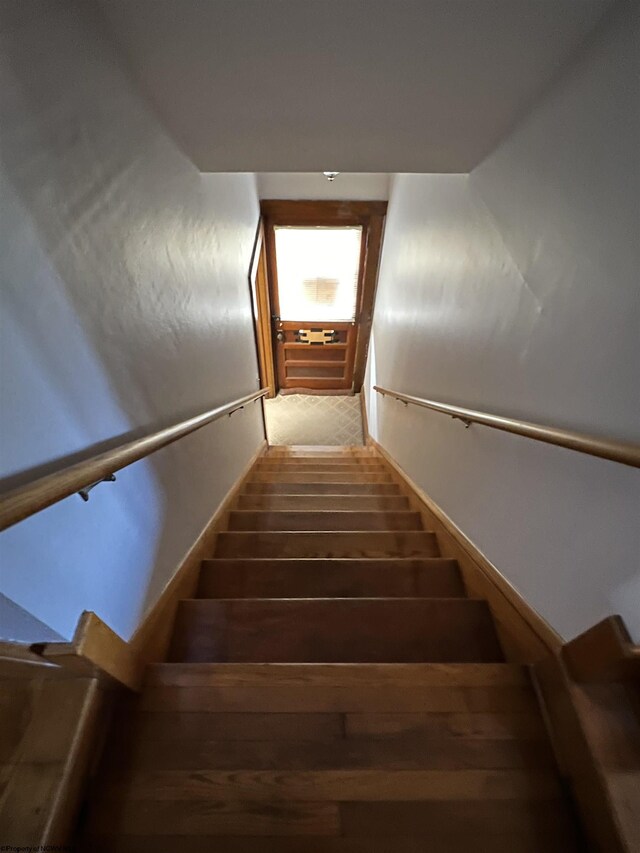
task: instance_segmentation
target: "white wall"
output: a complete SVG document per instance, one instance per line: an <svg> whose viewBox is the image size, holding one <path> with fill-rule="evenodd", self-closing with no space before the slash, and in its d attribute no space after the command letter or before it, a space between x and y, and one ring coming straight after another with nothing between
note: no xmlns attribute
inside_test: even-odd
<svg viewBox="0 0 640 853"><path fill-rule="evenodd" d="M15 485L93 448L103 447L243 396L258 388L247 277L259 210L254 175L201 175L174 145L128 80L101 25L84 4L37 2L0 4L2 161L0 274L2 282L2 432L0 470L4 487ZM116 631L128 639L263 438L259 403L206 428L119 473L117 483L98 486L86 505L75 495L2 534L0 588L5 595L63 636L70 636L82 609L94 610Z"/></svg>
<svg viewBox="0 0 640 853"><path fill-rule="evenodd" d="M203 171L320 171L331 169L347 172L461 172L475 167L529 107L591 30L613 0L98 0L135 74L184 150Z"/></svg>
<svg viewBox="0 0 640 853"><path fill-rule="evenodd" d="M285 173L261 173L257 175L259 197L263 199L363 200L388 200L390 176L384 173L341 173L333 181L329 181L321 172L287 172ZM327 171L331 169L329 164Z"/></svg>
<svg viewBox="0 0 640 853"><path fill-rule="evenodd" d="M26 643L64 640L63 637L5 596L0 592L0 626L2 626L2 639L7 641Z"/></svg>
<svg viewBox="0 0 640 853"><path fill-rule="evenodd" d="M637 91L639 50L637 6L622 3L594 40L524 122L469 176L397 176L392 186L374 328L377 384L420 396L620 439L640 441L640 314L638 220L640 131ZM614 611L622 615L636 639L640 639L640 473L634 469L473 425L470 429L442 415L378 398L373 430L384 446L557 631L568 639Z"/></svg>

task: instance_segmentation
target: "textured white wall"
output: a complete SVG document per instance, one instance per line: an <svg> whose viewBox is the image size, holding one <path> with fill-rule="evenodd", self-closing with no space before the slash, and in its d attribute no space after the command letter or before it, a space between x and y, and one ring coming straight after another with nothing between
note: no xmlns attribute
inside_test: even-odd
<svg viewBox="0 0 640 853"><path fill-rule="evenodd" d="M250 393L258 387L247 275L258 216L257 190L254 175L201 175L175 146L129 82L99 21L84 4L36 2L0 4L1 33L2 221L0 259L2 286L2 432L0 470L5 488L81 452L164 425ZM259 403L199 432L120 472L116 483L99 486L85 505L76 495L2 534L0 588L4 594L62 635L69 636L82 609L92 609L125 638L130 635L263 438Z"/></svg>
<svg viewBox="0 0 640 853"><path fill-rule="evenodd" d="M255 171L444 172L466 171L478 164L527 109L596 24L612 0L98 0L136 76L187 153L203 171Z"/></svg>
<svg viewBox="0 0 640 853"><path fill-rule="evenodd" d="M389 187L390 175L382 173L341 173L333 181L329 181L321 172L288 172L284 173L261 173L257 175L259 195L261 199L301 199L352 200L387 200L389 196ZM327 171L333 168L328 164Z"/></svg>
<svg viewBox="0 0 640 853"><path fill-rule="evenodd" d="M60 635L5 596L0 592L0 625L2 629L2 639L10 641L24 643L65 640Z"/></svg>
<svg viewBox="0 0 640 853"><path fill-rule="evenodd" d="M638 220L640 134L637 91L639 50L637 5L623 3L578 60L516 131L470 176L397 176L392 187L374 328L377 384L408 393L625 440L640 440L640 316ZM640 475L637 470L479 427L469 428L441 415L379 398L374 433L414 480L422 486L528 600L567 639L614 611L622 614L634 636L640 640Z"/></svg>

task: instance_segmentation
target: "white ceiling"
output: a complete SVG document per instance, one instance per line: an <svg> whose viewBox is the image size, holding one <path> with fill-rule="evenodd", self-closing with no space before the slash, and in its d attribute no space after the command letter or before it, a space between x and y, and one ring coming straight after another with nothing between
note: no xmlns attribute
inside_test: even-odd
<svg viewBox="0 0 640 853"><path fill-rule="evenodd" d="M240 171L465 172L474 167L495 145L529 107L598 21L612 0L98 0L133 71L176 140L202 171Z"/></svg>

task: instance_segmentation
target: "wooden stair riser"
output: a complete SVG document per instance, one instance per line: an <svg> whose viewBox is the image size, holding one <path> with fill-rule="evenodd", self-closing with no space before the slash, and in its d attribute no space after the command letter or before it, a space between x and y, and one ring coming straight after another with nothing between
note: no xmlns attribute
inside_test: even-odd
<svg viewBox="0 0 640 853"><path fill-rule="evenodd" d="M542 741L549 747L545 728L532 696L530 712L509 712L488 714L455 712L411 713L295 713L172 711L138 711L133 715L120 715L116 722L131 743L138 741L162 742L167 741L208 741L214 732L216 741L274 741L327 743L335 740L369 738L386 740L403 736L433 738L472 738L477 739Z"/></svg>
<svg viewBox="0 0 640 853"><path fill-rule="evenodd" d="M228 529L232 531L282 531L381 530L422 530L421 513L408 511L399 512L320 511L236 511L230 512Z"/></svg>
<svg viewBox="0 0 640 853"><path fill-rule="evenodd" d="M324 464L357 467L386 467L386 462L379 457L370 455L353 456L321 454L323 455L307 456L301 457L275 456L265 455L259 458L255 464L260 465L271 466L286 465L290 466L297 465L326 465Z"/></svg>
<svg viewBox="0 0 640 853"><path fill-rule="evenodd" d="M419 531L362 531L286 532L280 531L232 532L218 534L215 556L220 557L323 558L368 557L439 557L437 541L434 533Z"/></svg>
<svg viewBox="0 0 640 853"><path fill-rule="evenodd" d="M320 470L298 473L294 471L288 472L262 472L258 470L251 471L250 482L257 482L324 483L393 483L390 475L385 473L335 472L326 473Z"/></svg>
<svg viewBox="0 0 640 853"><path fill-rule="evenodd" d="M276 767L282 772L305 771L363 771L372 767L389 770L487 770L548 769L554 764L549 742L539 740L450 737L431 738L422 732L383 738L365 737L335 739L322 741L306 740L293 741L259 738L253 741L218 739L213 731L207 739L164 740L161 750L153 740L129 739L130 748L125 755L114 753L108 761L113 775L129 776L146 771L229 771L242 770L269 771Z"/></svg>
<svg viewBox="0 0 640 853"><path fill-rule="evenodd" d="M311 662L389 662L402 661L465 662L498 661L503 659L488 606L483 600L461 599L425 599L352 599L265 599L223 600L194 599L181 601L177 612L174 636L170 656L173 661L209 661L232 662L252 661Z"/></svg>
<svg viewBox="0 0 640 853"><path fill-rule="evenodd" d="M313 464L303 465L299 464L267 465L259 464L252 469L252 473L269 474L312 474L316 473L340 475L347 480L353 475L389 475L389 470L383 466L371 465L355 465Z"/></svg>
<svg viewBox="0 0 640 853"><path fill-rule="evenodd" d="M119 835L114 843L113 837L93 836L91 842L91 853L171 853L188 849L189 853L211 853L218 850L227 853L423 853L425 835L399 823L395 834L386 836L363 835L346 837L341 833L330 837L326 835L295 837L273 835L258 837L252 833L239 831L235 835L209 834L188 835L164 834L161 839L167 846L159 847L159 835ZM549 821L542 830L533 822L524 825L518 834L504 833L489 826L473 842L472 853L542 853L566 853L577 850L576 842L558 836L556 827ZM429 832L428 853L469 853L469 830L449 828L441 833ZM239 813L238 826L247 828L253 824L243 820ZM259 808L259 804L248 802L246 809ZM564 807L557 799L553 804L558 811ZM342 814L342 804L338 804L338 815Z"/></svg>
<svg viewBox="0 0 640 853"><path fill-rule="evenodd" d="M410 510L408 498L402 496L346 495L255 495L245 493L238 496L235 508L241 510L275 511L298 510L306 510L320 511L331 510L365 512L386 511L398 512Z"/></svg>
<svg viewBox="0 0 640 853"><path fill-rule="evenodd" d="M466 595L456 560L430 558L425 560L342 560L338 559L322 560L219 559L203 561L197 597L208 598L282 598L339 597L457 597Z"/></svg>
<svg viewBox="0 0 640 853"><path fill-rule="evenodd" d="M380 456L370 448L364 446L358 447L349 447L334 445L328 445L324 446L309 447L301 446L269 446L263 458L278 457L276 458L286 457L291 458L318 457L322 458L326 457L337 456L344 458L362 457L380 460Z"/></svg>
<svg viewBox="0 0 640 853"><path fill-rule="evenodd" d="M520 687L504 687L487 689L482 687L418 687L411 689L384 688L372 686L350 688L305 686L298 685L284 688L256 687L194 687L186 691L180 687L157 687L146 692L142 700L144 709L150 711L177 711L193 713L342 713L354 715L369 714L462 713L485 714L523 713L529 711L534 700L531 690Z"/></svg>
<svg viewBox="0 0 640 853"><path fill-rule="evenodd" d="M408 695L420 687L429 690L479 688L490 690L517 687L527 691L529 704L524 709L520 707L491 705L491 710L532 710L534 696L528 667L516 663L342 663L338 664L254 663L225 664L205 663L182 665L171 663L158 663L147 666L144 691L140 700L144 704L148 689L159 687L209 687L224 690L234 688L284 690L292 689L315 690L317 699L324 689L337 689L346 699L361 688L373 688L391 696L408 691ZM462 708L455 706L438 710L488 710L489 706L483 707L470 706ZM321 701L316 710L326 710L325 704ZM415 705L410 710L417 711L428 709ZM340 706L341 711L351 710L351 705ZM251 705L243 709L251 711ZM291 712L296 708L287 706Z"/></svg>
<svg viewBox="0 0 640 853"><path fill-rule="evenodd" d="M358 495L381 496L401 496L400 487L395 483L369 483L351 482L329 483L288 482L247 482L242 489L247 494L259 494L263 495L274 494L301 495Z"/></svg>
<svg viewBox="0 0 640 853"><path fill-rule="evenodd" d="M435 534L422 530L421 519L377 452L365 447L271 447L255 466L228 516L229 531L218 533L214 558L203 561L196 598L178 605L169 662L148 666L142 694L127 698L114 720L114 737L103 764L101 793L89 813L86 849L96 853L213 853L514 853L574 853L581 848L568 813L527 668L505 663L486 601L467 599L457 561L440 558Z"/></svg>
<svg viewBox="0 0 640 853"><path fill-rule="evenodd" d="M297 471L320 470L327 472L343 472L366 473L381 472L388 473L387 467L376 460L367 459L360 462L342 461L331 460L321 460L295 461L291 462L287 461L260 461L254 466L254 470L269 471Z"/></svg>

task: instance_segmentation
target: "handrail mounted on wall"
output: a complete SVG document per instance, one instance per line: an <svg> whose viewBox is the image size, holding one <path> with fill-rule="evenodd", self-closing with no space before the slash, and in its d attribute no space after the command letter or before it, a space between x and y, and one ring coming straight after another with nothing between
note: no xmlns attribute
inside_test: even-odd
<svg viewBox="0 0 640 853"><path fill-rule="evenodd" d="M116 472L226 415L230 415L252 402L262 398L268 394L268 389L262 389L225 405L204 412L199 415L176 423L163 429L150 433L61 470L37 479L13 490L0 497L0 530L3 530L69 496L112 476Z"/></svg>
<svg viewBox="0 0 640 853"><path fill-rule="evenodd" d="M405 403L433 410L463 421L467 427L472 423L476 423L529 438L634 467L640 467L640 445L632 443L615 441L577 432L491 414L405 394L374 385L374 390L383 396L388 396Z"/></svg>

